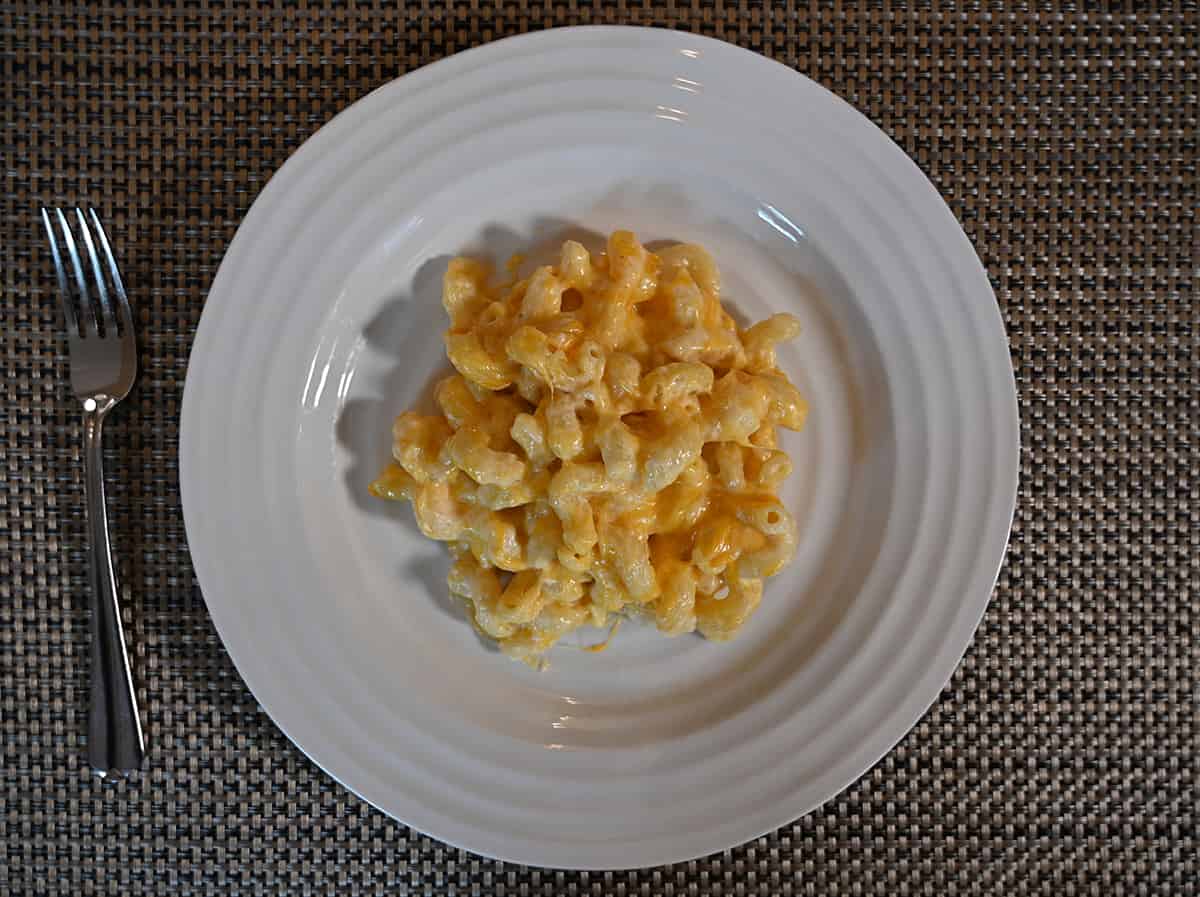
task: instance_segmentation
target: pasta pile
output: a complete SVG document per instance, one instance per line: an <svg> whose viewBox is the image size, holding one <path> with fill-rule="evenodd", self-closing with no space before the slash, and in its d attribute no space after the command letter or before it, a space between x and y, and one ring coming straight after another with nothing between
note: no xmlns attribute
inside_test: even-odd
<svg viewBox="0 0 1200 897"><path fill-rule="evenodd" d="M509 655L537 666L560 637L586 624L604 627L633 612L650 617L668 636L696 631L713 640L730 639L760 604L764 579L779 572L795 554L796 523L775 493L793 465L777 444L776 428L801 429L807 403L776 365L775 346L799 333L797 320L781 313L741 331L721 305L718 267L703 246L682 244L651 253L628 231L616 231L608 240L606 253L593 256L578 242L565 242L557 266L540 267L529 277L495 286L488 266L465 257L451 260L444 279L443 302L451 323L444 342L455 373L436 386L437 415L400 414L393 427L393 460L370 488L377 497L410 500L423 535L449 543L454 558L448 588L465 602L475 626Z"/></svg>

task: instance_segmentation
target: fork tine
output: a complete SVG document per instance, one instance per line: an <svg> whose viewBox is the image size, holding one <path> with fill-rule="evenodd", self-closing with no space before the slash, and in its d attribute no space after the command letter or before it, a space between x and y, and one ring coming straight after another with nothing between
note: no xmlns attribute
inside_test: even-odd
<svg viewBox="0 0 1200 897"><path fill-rule="evenodd" d="M74 211L82 234L83 240L91 266L99 299L100 311L97 315L98 321L102 313L106 334L112 336L115 332L115 326L113 309L104 276L92 237L91 231L81 209L76 207Z"/></svg>
<svg viewBox="0 0 1200 897"><path fill-rule="evenodd" d="M85 334L96 331L97 325L83 268L72 231L65 215L61 209L56 209L56 214L71 261L80 297L80 307L79 311L82 317L83 329Z"/></svg>
<svg viewBox="0 0 1200 897"><path fill-rule="evenodd" d="M46 230L60 291L60 298L68 330L76 337L79 333L79 327L65 269L63 263L57 240L48 209L44 207L41 210L42 219Z"/></svg>
<svg viewBox="0 0 1200 897"><path fill-rule="evenodd" d="M113 286L117 297L117 312L123 330L131 330L133 326L132 317L125 288L116 261L100 219L94 208L89 210L91 220L105 257Z"/></svg>

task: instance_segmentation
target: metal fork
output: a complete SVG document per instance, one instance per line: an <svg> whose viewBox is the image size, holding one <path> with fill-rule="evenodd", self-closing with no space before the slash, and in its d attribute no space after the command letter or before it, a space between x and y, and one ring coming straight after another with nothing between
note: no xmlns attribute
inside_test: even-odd
<svg viewBox="0 0 1200 897"><path fill-rule="evenodd" d="M83 407L85 472L91 589L91 673L88 747L91 766L101 776L140 769L144 755L144 741L122 625L106 512L101 443L103 422L108 413L128 394L136 376L137 354L133 322L125 288L105 232L96 211L74 209L75 229L63 209L41 210L54 262L66 325L72 388ZM75 232L81 239L88 265L82 263ZM68 273L60 245L65 248L72 277Z"/></svg>

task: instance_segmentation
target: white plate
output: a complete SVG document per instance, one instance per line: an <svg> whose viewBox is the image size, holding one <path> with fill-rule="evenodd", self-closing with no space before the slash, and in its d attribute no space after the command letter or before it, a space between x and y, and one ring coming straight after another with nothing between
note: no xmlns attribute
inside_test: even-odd
<svg viewBox="0 0 1200 897"><path fill-rule="evenodd" d="M479 853L530 864L590 868L634 867L683 860L733 846L791 821L839 792L886 753L935 699L971 640L1002 560L1015 498L1019 426L1004 327L983 269L951 213L911 160L848 104L785 67L724 43L660 29L589 28L552 31L491 44L402 77L356 103L303 145L263 190L237 233L215 279L192 351L183 408L181 482L192 560L217 628L244 679L274 720L316 763L365 799L417 829ZM390 423L444 367L439 281L448 256L470 250L502 258L519 247L557 245L565 235L600 234L623 225L645 238L700 241L712 250L725 276L727 302L750 319L783 309L800 317L805 333L781 361L812 403L807 430L788 444L797 465L784 497L802 525L797 561L768 585L761 609L734 643L718 644L628 627L603 655L556 648L549 672L537 674L483 647L445 592L446 551L419 537L407 508L369 499L365 486L388 456Z"/></svg>

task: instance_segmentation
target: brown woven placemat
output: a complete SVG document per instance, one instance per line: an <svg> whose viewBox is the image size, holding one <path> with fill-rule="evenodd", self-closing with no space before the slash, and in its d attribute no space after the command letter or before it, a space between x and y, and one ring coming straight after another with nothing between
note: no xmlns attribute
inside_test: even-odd
<svg viewBox="0 0 1200 897"><path fill-rule="evenodd" d="M719 0L428 2L355 10L329 0L245 10L199 1L69 10L45 3L0 3L3 345L0 465L0 893L63 894L796 895L1197 895L1200 876L1196 781L1200 575L1200 415L1196 281L1198 19L1196 2L1039 5L767 5ZM975 643L939 702L883 762L825 808L749 845L693 863L627 873L562 873L505 865L446 847L385 818L316 770L259 710L216 638L189 564L177 487L178 415L188 352L211 277L240 219L270 174L321 123L380 83L459 49L531 28L594 22L664 25L711 34L777 58L836 91L883 127L927 171L967 230L987 266L1005 314L1020 391L1023 447L1021 496L1008 558ZM136 300L141 338L141 380L107 430L110 494L150 753L138 779L102 786L87 773L84 745L87 656L80 441L37 206L88 201L103 210Z"/></svg>

